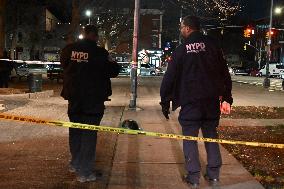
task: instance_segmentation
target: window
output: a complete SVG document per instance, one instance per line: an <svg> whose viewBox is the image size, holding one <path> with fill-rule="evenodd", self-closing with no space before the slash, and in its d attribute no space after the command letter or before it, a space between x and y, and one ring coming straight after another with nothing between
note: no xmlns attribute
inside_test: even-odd
<svg viewBox="0 0 284 189"><path fill-rule="evenodd" d="M159 30L159 21L160 23L159 19L152 19L152 30Z"/></svg>
<svg viewBox="0 0 284 189"><path fill-rule="evenodd" d="M150 68L150 65L146 64L141 64L141 67L144 68Z"/></svg>
<svg viewBox="0 0 284 189"><path fill-rule="evenodd" d="M157 48L159 43L159 37L157 35L153 35L152 38L152 46L153 48Z"/></svg>
<svg viewBox="0 0 284 189"><path fill-rule="evenodd" d="M279 69L284 69L284 65L276 65L276 68Z"/></svg>
<svg viewBox="0 0 284 189"><path fill-rule="evenodd" d="M22 41L23 37L22 32L18 32L18 42L21 43L22 43Z"/></svg>
<svg viewBox="0 0 284 189"><path fill-rule="evenodd" d="M115 60L118 62L122 62L122 57L115 57Z"/></svg>

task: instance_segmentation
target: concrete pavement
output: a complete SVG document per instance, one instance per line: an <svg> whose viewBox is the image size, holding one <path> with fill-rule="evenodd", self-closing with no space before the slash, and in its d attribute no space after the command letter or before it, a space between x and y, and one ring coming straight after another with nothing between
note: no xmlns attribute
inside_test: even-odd
<svg viewBox="0 0 284 189"><path fill-rule="evenodd" d="M182 141L139 136L119 135L113 163L113 168L111 172L110 182L108 188L114 189L131 188L180 188L178 189L188 188L182 181L181 177L185 174L183 162ZM169 122L165 120L160 111L160 107L155 98L148 98L142 97L137 99L138 107L142 108L142 111L137 111L125 110L123 117L123 119L133 119L137 121L144 130L149 131L180 134L181 130L177 120L177 116L178 112L172 112ZM227 189L236 188L250 189L254 188L257 189L263 188L237 160L222 147L221 148L223 160L223 165L221 175L221 188ZM201 173L205 175L206 157L205 147L203 143L199 143L200 156L203 172ZM211 188L202 176L201 176L201 188ZM111 102L110 104L123 103L117 99Z"/></svg>
<svg viewBox="0 0 284 189"><path fill-rule="evenodd" d="M152 137L125 135L121 135L106 133L100 133L98 145L98 153L96 161L98 168L102 170L104 174L103 178L97 182L88 186L88 188L132 189L135 188L152 189L177 188L179 189L188 188L182 181L181 176L185 174L183 162L182 141ZM159 104L159 90L160 80L150 80L150 82L143 80L139 81L137 105L142 111L134 111L126 109L129 103L129 82L119 78L113 81L113 92L112 101L106 103L107 107L105 116L101 124L116 127L119 125L120 120L133 119L137 121L144 130L149 131L180 134L181 132L177 119L178 111L171 113L169 121L165 120L161 112ZM33 99L21 104L21 106L11 109L7 113L30 116L39 118L50 119L67 120L66 110L68 103L59 97L52 97L41 99ZM221 147L223 161L223 165L221 173L221 188L228 189L261 189L263 188L236 159ZM0 143L15 141L21 141L27 138L32 139L46 137L47 132L49 136L56 137L63 137L67 139L68 129L39 126L33 126L27 127L27 124L0 122ZM78 183L74 183L74 178L69 176L65 172L62 176L63 181L58 178L54 178L54 183L61 183L62 188L79 188ZM206 154L203 142L199 144L200 156L203 173L206 165ZM202 176L201 178L201 188L210 188ZM68 159L66 159L60 169L66 171L68 163ZM69 147L65 144L61 147L66 149ZM47 183L43 183L43 188L47 188ZM13 182L13 174L10 181ZM42 167L44 170L49 168ZM24 151L28 149L20 149Z"/></svg>

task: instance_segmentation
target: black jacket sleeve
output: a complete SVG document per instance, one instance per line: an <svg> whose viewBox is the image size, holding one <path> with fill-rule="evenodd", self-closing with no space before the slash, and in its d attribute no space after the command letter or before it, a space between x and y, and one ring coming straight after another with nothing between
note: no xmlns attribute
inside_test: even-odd
<svg viewBox="0 0 284 189"><path fill-rule="evenodd" d="M108 51L103 48L101 48L102 52L101 50L102 55L103 53L102 57L104 61L106 64L105 66L104 64L105 70L105 75L109 78L113 78L117 77L121 68L119 64L116 62L112 60L111 59L109 55Z"/></svg>
<svg viewBox="0 0 284 189"><path fill-rule="evenodd" d="M66 46L62 49L60 56L60 62L63 69L67 68L69 63L71 54L71 50L72 44L70 44Z"/></svg>
<svg viewBox="0 0 284 189"><path fill-rule="evenodd" d="M178 50L180 49L177 49L173 52L171 61L168 62L168 65L167 70L163 78L161 85L160 91L161 101L162 103L165 102L173 101L174 96L174 90L177 78L178 66L179 56Z"/></svg>
<svg viewBox="0 0 284 189"><path fill-rule="evenodd" d="M117 77L121 68L119 64L117 62L113 61L108 61L107 64L107 70L109 78L113 78Z"/></svg>
<svg viewBox="0 0 284 189"><path fill-rule="evenodd" d="M219 50L218 56L219 60L219 62L221 65L221 75L223 78L224 84L224 88L222 97L222 101L225 101L231 104L233 103L232 92L231 94L232 88L232 82L231 78L226 61L223 56L222 50Z"/></svg>

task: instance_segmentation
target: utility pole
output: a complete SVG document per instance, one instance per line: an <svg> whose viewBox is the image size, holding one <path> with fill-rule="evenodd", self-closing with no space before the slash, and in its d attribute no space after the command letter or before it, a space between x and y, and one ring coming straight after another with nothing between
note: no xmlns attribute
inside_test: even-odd
<svg viewBox="0 0 284 189"><path fill-rule="evenodd" d="M271 41L272 43L271 36L272 25L273 9L273 0L271 0L270 16L269 29L268 35L267 48L267 52L266 69L266 74L263 84L264 88L266 88L270 87L269 70L269 63L271 59Z"/></svg>
<svg viewBox="0 0 284 189"><path fill-rule="evenodd" d="M131 94L129 108L134 109L136 109L137 88L137 76L138 58L138 43L139 25L140 7L140 0L135 0L134 22L133 39L132 61L131 64Z"/></svg>

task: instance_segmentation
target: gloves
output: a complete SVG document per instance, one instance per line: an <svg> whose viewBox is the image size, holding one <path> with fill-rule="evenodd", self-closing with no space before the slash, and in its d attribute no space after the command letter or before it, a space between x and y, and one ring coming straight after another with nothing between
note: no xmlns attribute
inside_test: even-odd
<svg viewBox="0 0 284 189"><path fill-rule="evenodd" d="M169 111L170 107L170 101L165 101L167 102L160 102L160 104L162 108L162 112L164 116L167 120L169 119L170 109Z"/></svg>

